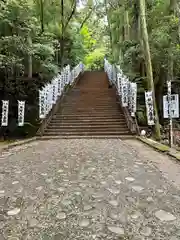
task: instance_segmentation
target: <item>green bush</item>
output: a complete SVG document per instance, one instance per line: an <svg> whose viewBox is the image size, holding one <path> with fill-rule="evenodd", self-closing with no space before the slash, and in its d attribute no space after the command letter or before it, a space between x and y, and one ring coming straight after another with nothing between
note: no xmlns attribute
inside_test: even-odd
<svg viewBox="0 0 180 240"><path fill-rule="evenodd" d="M104 58L105 54L105 50L100 48L98 49L96 49L92 52L88 54L85 58L85 64L87 68L88 69L95 70L99 70L103 69Z"/></svg>

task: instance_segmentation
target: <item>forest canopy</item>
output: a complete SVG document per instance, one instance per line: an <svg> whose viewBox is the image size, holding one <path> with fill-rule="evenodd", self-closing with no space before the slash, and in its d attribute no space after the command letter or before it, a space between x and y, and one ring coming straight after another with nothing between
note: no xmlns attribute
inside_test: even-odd
<svg viewBox="0 0 180 240"><path fill-rule="evenodd" d="M164 123L162 112L162 95L167 92L166 85L167 80L171 79L172 83L172 93L179 93L180 63L180 3L176 0L8 0L0 2L0 89L1 99L10 99L13 101L19 99L23 99L32 104L36 104L38 99L34 98L34 93L40 89L58 73L65 65L69 64L73 67L81 61L85 64L87 69L102 69L105 55L111 63L119 65L130 79L138 83L138 106L137 117L139 124L146 125L146 120L144 98L144 92L153 86L155 94L155 102L157 113L157 118L160 118L160 123ZM146 34L146 40L144 33L142 13L142 7L145 12ZM147 41L149 46L147 50Z"/></svg>

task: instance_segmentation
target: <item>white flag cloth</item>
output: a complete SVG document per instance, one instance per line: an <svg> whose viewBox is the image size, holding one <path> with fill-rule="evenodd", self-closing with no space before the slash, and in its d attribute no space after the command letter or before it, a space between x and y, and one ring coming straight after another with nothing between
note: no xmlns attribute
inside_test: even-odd
<svg viewBox="0 0 180 240"><path fill-rule="evenodd" d="M8 126L8 120L9 106L9 100L2 100L2 115L1 122L1 126Z"/></svg>
<svg viewBox="0 0 180 240"><path fill-rule="evenodd" d="M122 78L122 96L121 94L122 98L122 105L123 107L127 107L128 105L128 80L126 78Z"/></svg>
<svg viewBox="0 0 180 240"><path fill-rule="evenodd" d="M45 113L45 89L41 90L39 92L39 117L40 119L44 119L46 114Z"/></svg>
<svg viewBox="0 0 180 240"><path fill-rule="evenodd" d="M131 104L130 108L131 114L132 115L130 116L135 117L136 110L137 106L137 84L135 83L131 83L131 102L130 100Z"/></svg>
<svg viewBox="0 0 180 240"><path fill-rule="evenodd" d="M53 106L53 104L56 104L58 97L62 95L63 92L66 85L70 83L73 83L76 77L83 71L84 67L85 66L81 63L80 63L71 70L70 65L67 65L67 66L63 68L62 72L52 79L52 81L45 86L40 92L39 90L39 117L40 119L44 119L46 116L51 110Z"/></svg>
<svg viewBox="0 0 180 240"><path fill-rule="evenodd" d="M118 95L121 95L122 93L122 83L121 78L122 80L122 76L119 72L117 75L117 85Z"/></svg>
<svg viewBox="0 0 180 240"><path fill-rule="evenodd" d="M62 93L61 88L61 75L58 75L58 96L61 96L61 91Z"/></svg>
<svg viewBox="0 0 180 240"><path fill-rule="evenodd" d="M18 126L24 126L24 121L25 107L25 101L19 101L18 99Z"/></svg>
<svg viewBox="0 0 180 240"><path fill-rule="evenodd" d="M152 91L147 91L149 92L145 92L145 99L146 107L147 115L147 119L148 125L154 125L155 123L154 119L155 121L154 111L153 100Z"/></svg>

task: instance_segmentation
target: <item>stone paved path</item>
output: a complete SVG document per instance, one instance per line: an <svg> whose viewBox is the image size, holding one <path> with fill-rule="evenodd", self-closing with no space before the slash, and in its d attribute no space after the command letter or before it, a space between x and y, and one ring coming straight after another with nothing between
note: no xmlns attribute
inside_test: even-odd
<svg viewBox="0 0 180 240"><path fill-rule="evenodd" d="M147 239L158 240L175 240L180 239L180 181L169 174L166 164L172 163L169 171L180 171L180 165L174 161L149 149L138 142L129 140L125 142L115 140L56 140L30 143L21 147L17 147L1 154L0 161L0 240L64 240L68 239L89 240L117 240L124 239L143 240ZM164 159L164 167L157 163L160 158Z"/></svg>

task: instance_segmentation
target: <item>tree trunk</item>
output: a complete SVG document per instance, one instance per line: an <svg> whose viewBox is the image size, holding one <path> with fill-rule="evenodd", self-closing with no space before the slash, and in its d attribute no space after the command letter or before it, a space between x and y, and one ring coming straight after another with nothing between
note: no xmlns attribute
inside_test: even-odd
<svg viewBox="0 0 180 240"><path fill-rule="evenodd" d="M28 56L28 78L32 78L32 55L31 52ZM28 37L28 43L30 47L31 49L32 47L32 39L30 35Z"/></svg>
<svg viewBox="0 0 180 240"><path fill-rule="evenodd" d="M157 77L158 77L158 81L156 85L155 86L155 92L157 103L157 107L159 114L160 122L164 123L163 122L163 95L164 85L166 81L167 77L165 72L164 69L165 68L160 68L160 71Z"/></svg>
<svg viewBox="0 0 180 240"><path fill-rule="evenodd" d="M146 8L145 0L139 0L140 7L141 25L142 36L143 40L144 50L146 61L146 68L148 83L148 90L152 91L153 97L153 101L155 116L155 136L157 140L160 140L161 137L160 132L159 118L157 110L156 102L155 97L154 83L153 78L153 74L152 67L150 50L149 43L147 28L146 17L146 12L145 8Z"/></svg>
<svg viewBox="0 0 180 240"><path fill-rule="evenodd" d="M180 42L180 2L178 2L177 5L177 15L179 20L178 29L178 34L179 40Z"/></svg>
<svg viewBox="0 0 180 240"><path fill-rule="evenodd" d="M121 66L121 63L123 63L123 56L121 47L117 48L119 49L119 57L118 62ZM120 27L119 32L119 43L122 43L122 39L123 41L122 36L122 30Z"/></svg>
<svg viewBox="0 0 180 240"><path fill-rule="evenodd" d="M169 54L168 63L168 81L172 81L174 77L173 70L174 66L173 57L172 47L173 49L173 43L176 38L176 32L172 31L171 30L170 28L170 32L171 38L169 42L169 51L168 56ZM169 11L170 9L169 14L175 15L176 6L177 4L177 0L170 0Z"/></svg>
<svg viewBox="0 0 180 240"><path fill-rule="evenodd" d="M60 48L61 58L61 69L63 69L64 63L64 0L61 0L61 18L62 32L60 43L60 47L61 49Z"/></svg>
<svg viewBox="0 0 180 240"><path fill-rule="evenodd" d="M169 42L168 57L168 82L172 82L174 78L174 67L173 50L173 46L176 38L176 34L175 29L173 29L169 28L169 33L171 37ZM173 120L170 112L169 125L169 144L171 148L173 144ZM175 16L175 13L177 1L175 0L170 0L169 10L169 14ZM171 101L170 99L169 101ZM170 90L171 92L171 89Z"/></svg>
<svg viewBox="0 0 180 240"><path fill-rule="evenodd" d="M106 12L107 19L109 32L110 40L111 49L112 53L112 56L114 59L113 54L114 54L113 47L113 42L111 29L111 25L108 11L107 0L104 0Z"/></svg>
<svg viewBox="0 0 180 240"><path fill-rule="evenodd" d="M130 40L130 31L129 18L129 14L128 9L125 9L124 18L124 26L125 24L124 28L125 32L124 37L125 35L125 40Z"/></svg>
<svg viewBox="0 0 180 240"><path fill-rule="evenodd" d="M170 0L170 5L169 10L170 8L170 13L174 13L176 8L177 2L177 0Z"/></svg>
<svg viewBox="0 0 180 240"><path fill-rule="evenodd" d="M44 30L44 9L43 0L40 0L40 15L41 27L41 31L43 34Z"/></svg>
<svg viewBox="0 0 180 240"><path fill-rule="evenodd" d="M133 35L134 39L138 42L140 39L140 31L141 33L140 28L140 17L139 13L138 2L135 2L133 6L134 10L134 19L133 30L132 28L133 32Z"/></svg>

